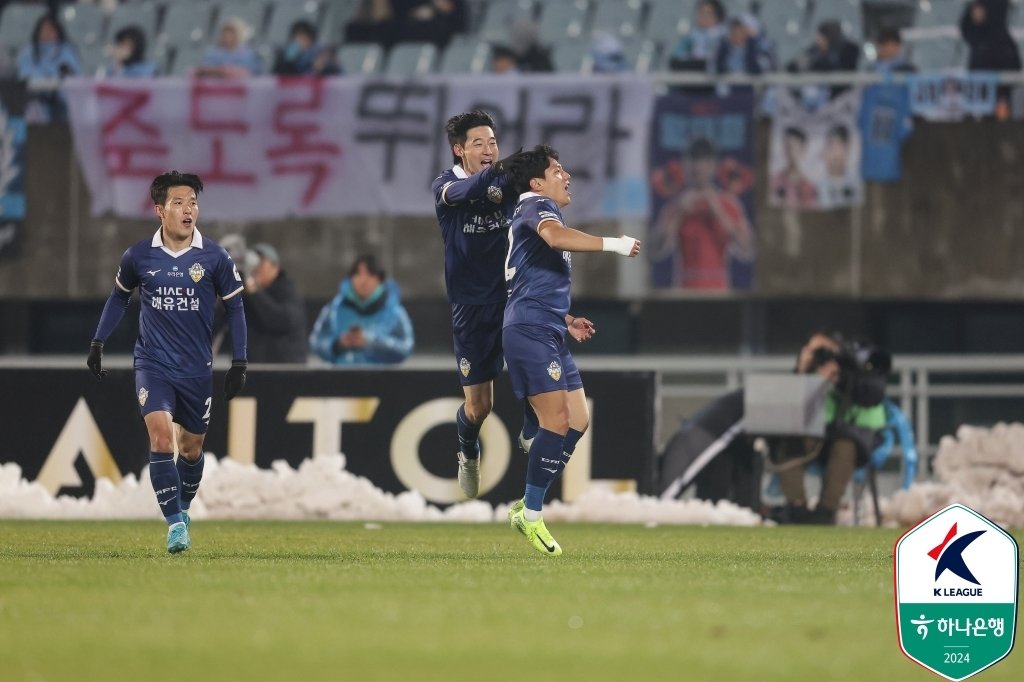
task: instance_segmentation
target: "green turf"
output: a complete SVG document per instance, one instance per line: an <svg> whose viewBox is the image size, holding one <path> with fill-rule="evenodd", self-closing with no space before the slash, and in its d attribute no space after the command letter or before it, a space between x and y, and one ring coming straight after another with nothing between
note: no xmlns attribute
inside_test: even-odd
<svg viewBox="0 0 1024 682"><path fill-rule="evenodd" d="M557 559L542 556L506 525L385 524L372 530L362 524L198 522L193 525L193 550L173 557L164 552L162 523L0 522L0 680L463 680L545 680L872 681L940 679L904 658L897 644L893 611L892 550L898 531L873 529L657 527L550 524L566 553ZM977 678L989 682L1024 679L1024 654L1016 652Z"/></svg>

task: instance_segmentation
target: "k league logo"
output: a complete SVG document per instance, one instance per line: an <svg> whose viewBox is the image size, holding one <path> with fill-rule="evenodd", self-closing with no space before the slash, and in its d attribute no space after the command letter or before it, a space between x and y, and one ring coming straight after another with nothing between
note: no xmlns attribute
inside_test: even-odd
<svg viewBox="0 0 1024 682"><path fill-rule="evenodd" d="M894 555L894 578L899 645L907 657L939 675L954 681L966 679L1006 657L1012 648L1015 634L1019 577L1019 550L1015 539L994 522L963 505L954 504L938 512L904 534L896 544Z"/></svg>

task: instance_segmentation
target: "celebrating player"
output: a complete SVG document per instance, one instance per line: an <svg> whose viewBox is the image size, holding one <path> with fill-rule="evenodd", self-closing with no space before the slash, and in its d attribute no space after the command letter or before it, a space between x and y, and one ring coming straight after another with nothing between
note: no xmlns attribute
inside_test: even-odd
<svg viewBox="0 0 1024 682"><path fill-rule="evenodd" d="M503 348L514 392L521 399L526 398L539 419L539 428L530 449L524 498L513 505L508 512L511 525L525 535L536 550L555 557L563 552L546 527L541 515L545 493L561 473L590 422L581 376L565 343L566 321L570 330L576 325L568 315L570 304L571 251L609 251L634 258L640 251L640 242L630 237L604 238L593 236L565 226L559 209L571 203L570 174L562 168L555 149L541 145L499 162L499 171L507 175L508 187L520 196L510 231L510 245L505 264L505 276L510 288L503 321Z"/></svg>
<svg viewBox="0 0 1024 682"><path fill-rule="evenodd" d="M204 463L202 446L209 423L212 397L212 321L218 296L224 301L233 345L233 360L224 383L225 398L231 400L244 386L246 373L246 327L241 295L244 286L231 258L223 248L201 235L196 226L199 212L197 195L204 188L199 176L171 171L155 178L149 190L161 228L152 236L133 245L123 253L112 291L104 307L90 350L87 365L97 378L103 378L102 355L104 343L124 315L134 288L139 287L141 311L134 360L136 394L150 440L150 476L159 506L168 524L167 551L175 554L191 547L189 507L199 488ZM176 465L172 453L176 438L179 455Z"/></svg>

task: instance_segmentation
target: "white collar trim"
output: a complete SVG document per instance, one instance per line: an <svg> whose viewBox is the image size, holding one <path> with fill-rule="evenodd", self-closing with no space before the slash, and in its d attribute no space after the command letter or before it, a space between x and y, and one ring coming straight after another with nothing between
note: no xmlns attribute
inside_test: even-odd
<svg viewBox="0 0 1024 682"><path fill-rule="evenodd" d="M156 231L152 239L151 244L152 248L160 248L173 257L178 257L193 248L199 249L203 249L203 239L201 234L196 227L193 231L193 236L192 241L188 247L176 252L170 249L163 244L161 234L162 228Z"/></svg>
<svg viewBox="0 0 1024 682"><path fill-rule="evenodd" d="M465 179L469 177L469 176L465 170L461 165L457 164L452 167L453 172L457 178L461 179Z"/></svg>
<svg viewBox="0 0 1024 682"><path fill-rule="evenodd" d="M532 197L536 197L547 198L535 192L529 191L522 193L519 197L519 201L523 201L525 199Z"/></svg>

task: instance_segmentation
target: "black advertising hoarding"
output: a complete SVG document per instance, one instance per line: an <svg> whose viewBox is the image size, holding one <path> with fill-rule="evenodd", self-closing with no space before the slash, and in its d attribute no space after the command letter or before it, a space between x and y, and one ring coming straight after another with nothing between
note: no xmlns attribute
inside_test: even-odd
<svg viewBox="0 0 1024 682"><path fill-rule="evenodd" d="M223 372L215 375L211 422L205 450L267 468L274 460L286 460L293 468L309 456L344 452L349 472L365 477L382 490L397 493L414 488L431 503L444 505L462 499L456 480L456 436L454 420L461 392L454 372L423 370L264 369L252 367L243 394L228 404L222 398ZM27 480L37 480L53 493L90 495L98 475L118 480L122 474L139 473L148 461L148 442L136 401L132 371L115 369L99 382L84 368L80 369L1 368L0 417L5 443L0 462L16 462ZM591 405L591 425L555 494L568 499L576 497L591 480L634 481L639 492L653 492L655 373L649 372L583 371L585 386ZM495 409L482 430L484 461L481 498L494 504L522 495L527 460L515 444L522 421L522 403L515 399L505 374L495 384Z"/></svg>

